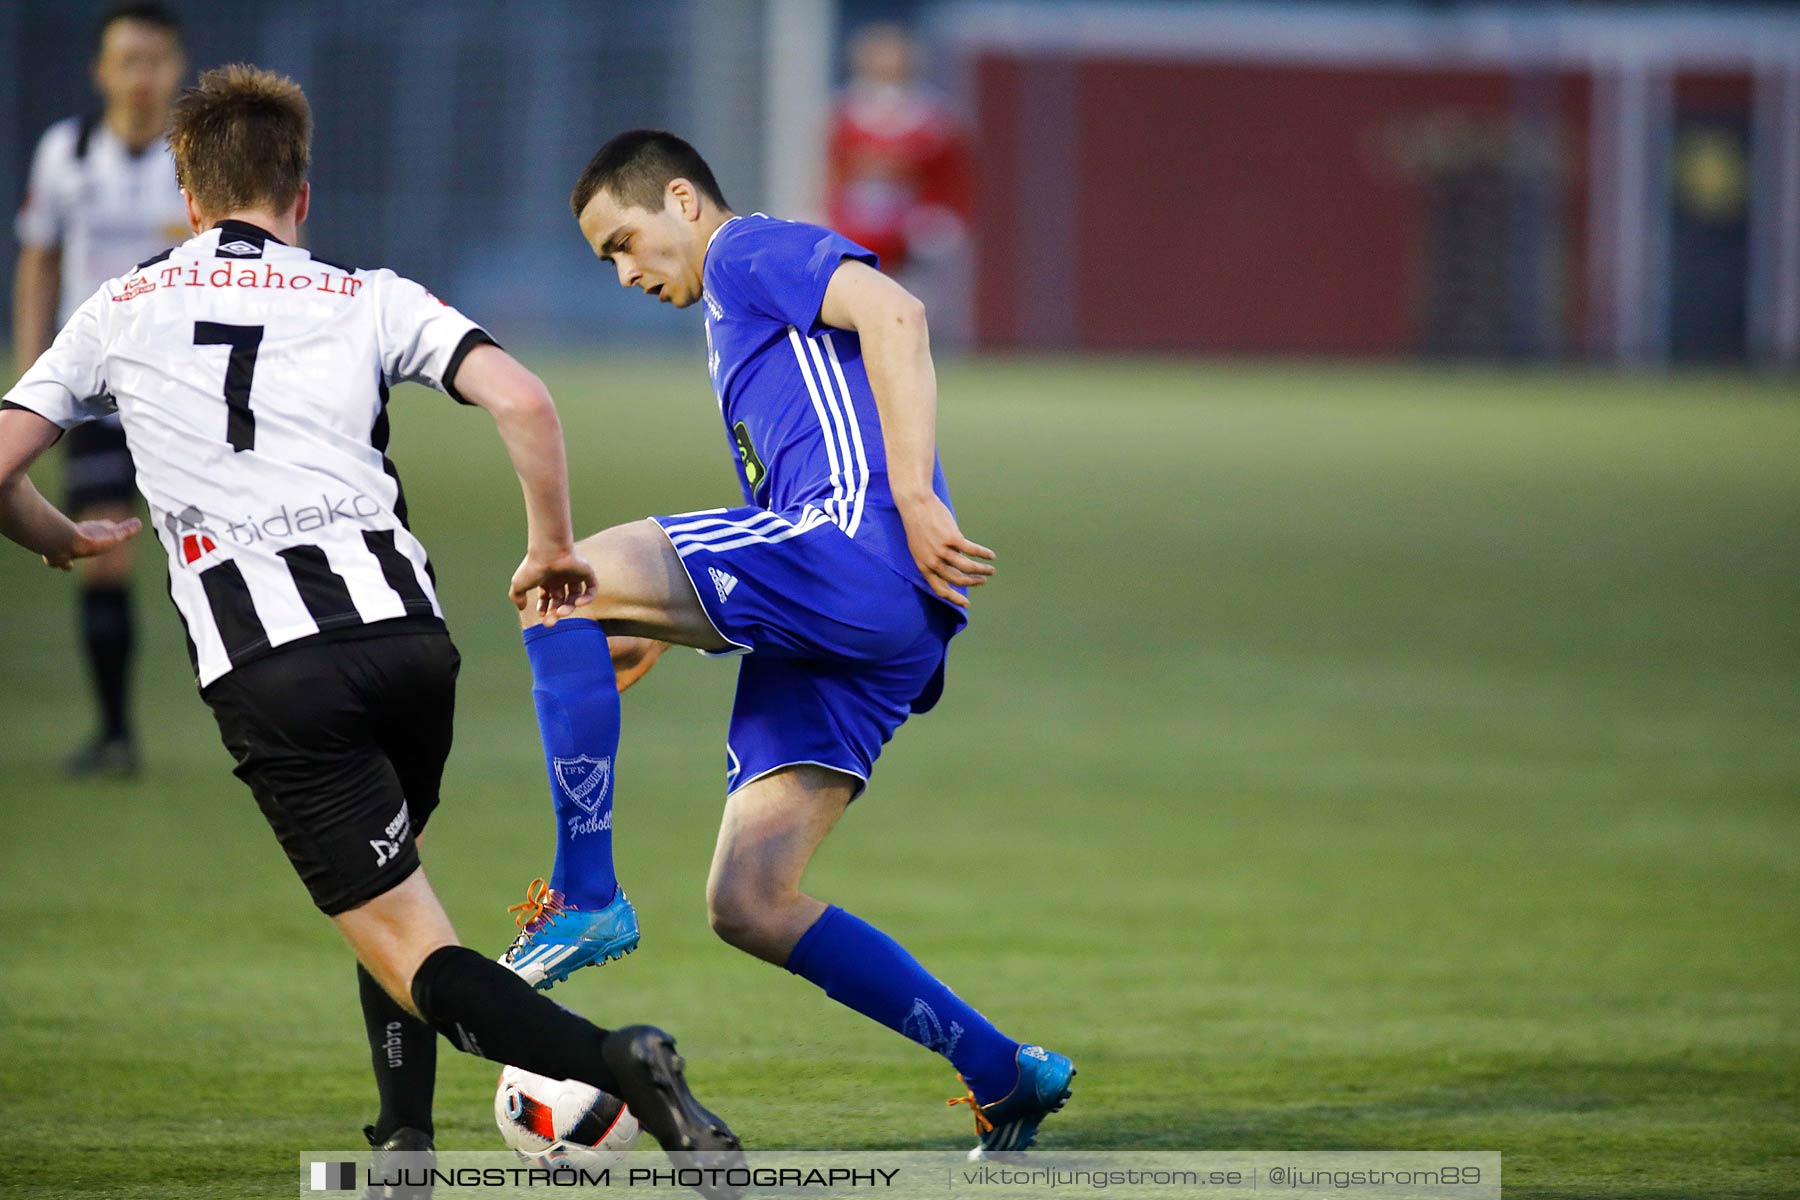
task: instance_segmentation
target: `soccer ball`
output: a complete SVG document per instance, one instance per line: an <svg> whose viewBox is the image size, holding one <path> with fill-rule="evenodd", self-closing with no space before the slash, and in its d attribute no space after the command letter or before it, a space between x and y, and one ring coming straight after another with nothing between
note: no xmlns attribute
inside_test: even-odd
<svg viewBox="0 0 1800 1200"><path fill-rule="evenodd" d="M562 1165L597 1169L617 1164L640 1136L640 1124L621 1099L577 1081L552 1079L508 1065L499 1077L495 1100L495 1118L503 1140L523 1161L546 1169Z"/></svg>

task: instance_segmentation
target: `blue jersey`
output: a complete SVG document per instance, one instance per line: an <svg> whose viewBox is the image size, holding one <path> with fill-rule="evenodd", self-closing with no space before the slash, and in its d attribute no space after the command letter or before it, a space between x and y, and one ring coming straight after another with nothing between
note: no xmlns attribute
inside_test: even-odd
<svg viewBox="0 0 1800 1200"><path fill-rule="evenodd" d="M831 277L845 258L876 265L875 254L826 228L754 215L731 218L713 234L706 253L703 277L709 369L746 501L776 513L798 513L811 506L922 590L931 590L911 558L901 520L888 486L884 442L875 401L864 369L858 335L819 323L820 308ZM934 463L933 488L948 507L951 497L940 464Z"/></svg>

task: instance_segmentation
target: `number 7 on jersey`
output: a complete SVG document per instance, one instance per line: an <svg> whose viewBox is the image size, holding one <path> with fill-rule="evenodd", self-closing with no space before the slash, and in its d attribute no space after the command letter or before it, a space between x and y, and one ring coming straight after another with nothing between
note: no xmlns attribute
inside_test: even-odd
<svg viewBox="0 0 1800 1200"><path fill-rule="evenodd" d="M224 385L224 396L227 407L227 440L234 450L240 452L254 449L255 419L249 400L258 353L265 327L236 325L206 321L196 321L194 334L194 345L227 345L231 347Z"/></svg>

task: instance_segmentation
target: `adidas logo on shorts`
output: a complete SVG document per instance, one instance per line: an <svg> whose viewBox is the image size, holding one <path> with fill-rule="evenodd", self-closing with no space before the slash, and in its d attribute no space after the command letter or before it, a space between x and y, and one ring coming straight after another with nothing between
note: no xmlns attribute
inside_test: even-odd
<svg viewBox="0 0 1800 1200"><path fill-rule="evenodd" d="M709 568L710 576L715 586L720 603L725 602L739 581L737 577L715 567Z"/></svg>

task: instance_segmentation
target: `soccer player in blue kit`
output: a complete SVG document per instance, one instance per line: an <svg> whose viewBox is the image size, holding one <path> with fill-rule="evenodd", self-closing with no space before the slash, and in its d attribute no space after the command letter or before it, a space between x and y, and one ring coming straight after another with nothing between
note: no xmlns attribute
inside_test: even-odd
<svg viewBox="0 0 1800 1200"><path fill-rule="evenodd" d="M688 143L666 132L639 130L609 140L581 174L570 201L585 238L625 286L677 307L705 303L709 369L747 504L651 519L608 529L579 545L600 580L597 598L561 620L528 602L522 619L558 824L557 856L550 885L535 881L520 914L521 933L502 961L537 987L550 987L578 968L629 952L638 943L637 919L614 874L610 835L621 682L630 685L669 643L743 657L727 743L727 802L706 890L712 926L725 942L811 981L832 998L948 1058L965 1082L982 1153L1025 1150L1044 1118L1064 1105L1075 1069L1068 1057L1010 1039L878 928L799 890L806 863L867 782L880 749L910 713L930 710L941 694L947 643L966 624L967 590L993 574L992 552L961 535L935 448L936 386L923 307L858 245L822 227L731 212L708 166Z"/></svg>

